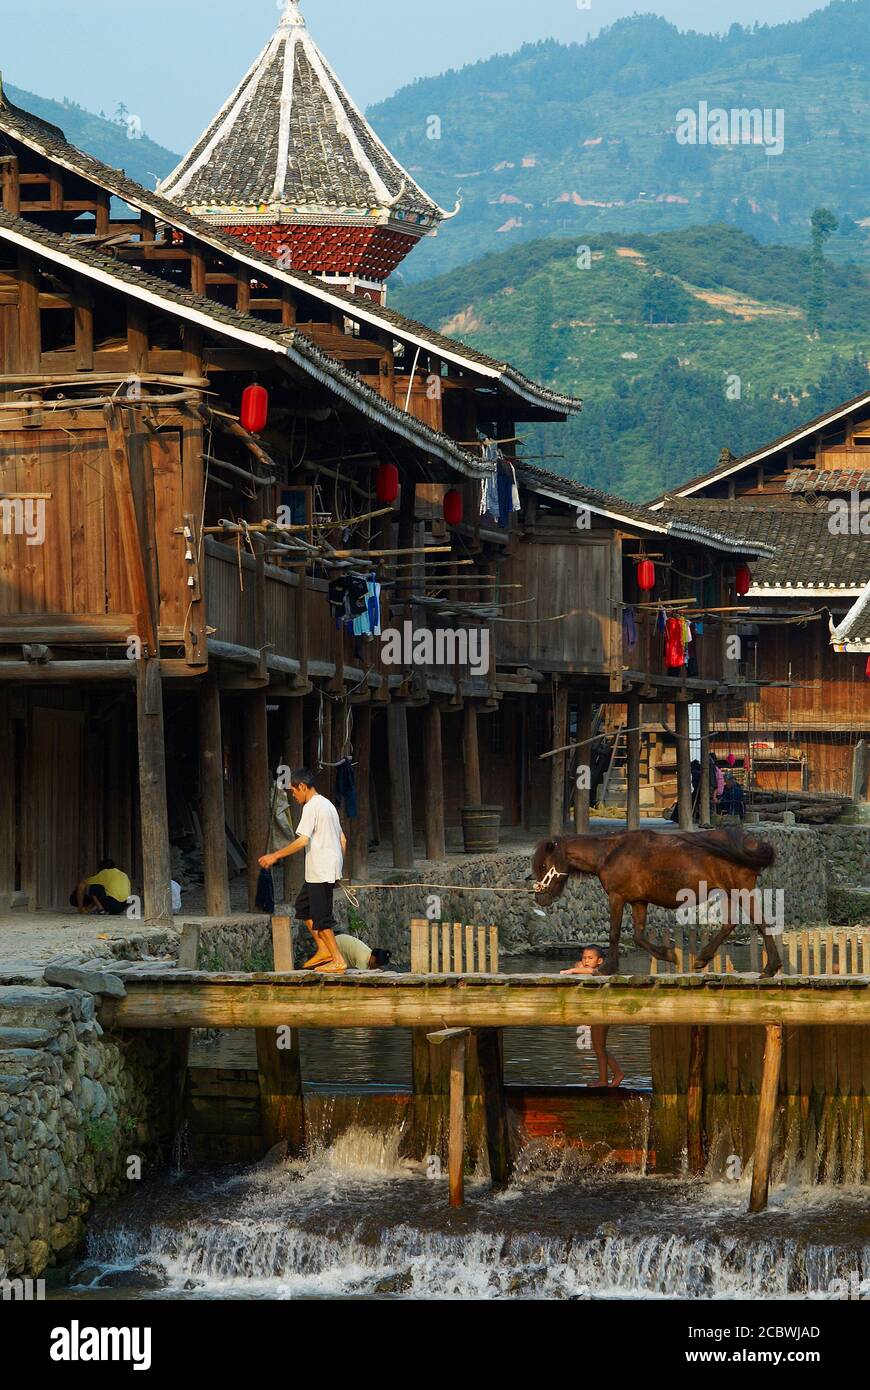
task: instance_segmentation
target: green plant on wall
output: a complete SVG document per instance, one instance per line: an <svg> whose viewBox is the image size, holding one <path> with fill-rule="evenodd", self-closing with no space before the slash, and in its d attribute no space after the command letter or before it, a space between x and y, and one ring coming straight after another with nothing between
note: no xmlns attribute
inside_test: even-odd
<svg viewBox="0 0 870 1390"><path fill-rule="evenodd" d="M109 1153L113 1150L117 1126L115 1121L107 1117L86 1121L83 1127L85 1136L89 1145L95 1153Z"/></svg>

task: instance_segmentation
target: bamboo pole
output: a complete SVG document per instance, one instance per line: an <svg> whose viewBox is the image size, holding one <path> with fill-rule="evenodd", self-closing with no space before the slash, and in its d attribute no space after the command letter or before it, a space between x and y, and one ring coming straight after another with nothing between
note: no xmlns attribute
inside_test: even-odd
<svg viewBox="0 0 870 1390"><path fill-rule="evenodd" d="M783 1029L781 1024L766 1025L762 1079L753 1166L753 1172L749 1211L758 1214L766 1208L768 1199L774 1128L778 1096L782 1051Z"/></svg>

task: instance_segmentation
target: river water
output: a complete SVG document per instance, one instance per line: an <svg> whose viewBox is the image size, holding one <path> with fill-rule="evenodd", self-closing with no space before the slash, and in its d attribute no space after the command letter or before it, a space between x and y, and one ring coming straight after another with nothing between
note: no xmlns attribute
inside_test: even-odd
<svg viewBox="0 0 870 1390"><path fill-rule="evenodd" d="M178 1167L120 1200L101 1206L92 1219L85 1255L56 1296L79 1299L592 1299L742 1299L870 1297L870 1202L867 1188L803 1186L796 1182L774 1186L766 1214L747 1215L749 1173L736 1182L653 1177L593 1168L581 1152L531 1141L521 1150L513 1185L497 1194L486 1179L467 1178L465 1209L449 1211L446 1178L404 1157L404 1123L391 1121L385 1130L354 1123L335 1140L314 1142L306 1159L215 1169ZM407 1088L410 1077L410 1038L405 1033L314 1033L302 1034L303 1076L310 1092ZM509 1030L505 1035L506 1080L550 1085L594 1079L592 1055L577 1051L575 1029ZM635 1088L649 1087L648 1030L612 1029L608 1045ZM194 1066L255 1066L253 1036L234 1032L196 1049ZM555 971L561 962L527 958L507 963L507 969Z"/></svg>

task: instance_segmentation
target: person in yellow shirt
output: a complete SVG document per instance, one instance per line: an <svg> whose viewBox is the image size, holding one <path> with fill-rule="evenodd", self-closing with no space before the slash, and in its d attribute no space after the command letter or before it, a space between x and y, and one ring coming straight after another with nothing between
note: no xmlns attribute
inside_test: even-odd
<svg viewBox="0 0 870 1390"><path fill-rule="evenodd" d="M130 879L123 871L118 869L112 859L106 859L99 864L97 873L89 878L80 881L70 899L71 905L77 908L79 914L105 913L111 915L120 915L125 912L131 893Z"/></svg>

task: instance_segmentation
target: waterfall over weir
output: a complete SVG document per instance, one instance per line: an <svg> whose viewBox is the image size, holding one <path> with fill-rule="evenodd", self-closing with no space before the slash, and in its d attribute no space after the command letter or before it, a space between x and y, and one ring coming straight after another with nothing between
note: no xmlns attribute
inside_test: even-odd
<svg viewBox="0 0 870 1390"><path fill-rule="evenodd" d="M390 1297L463 1299L502 1298L870 1298L870 1216L863 1194L851 1189L780 1187L773 1193L770 1212L755 1218L745 1215L746 1175L738 1183L621 1176L580 1168L574 1150L556 1154L531 1147L511 1188L495 1195L485 1179L468 1183L466 1209L452 1214L445 1207L444 1181L426 1166L401 1160L401 1125L385 1133L357 1127L346 1130L331 1147L317 1147L308 1161L251 1167L228 1175L199 1171L178 1176L104 1212L91 1229L86 1259L72 1277L76 1292L118 1290L118 1296L256 1298Z"/></svg>

